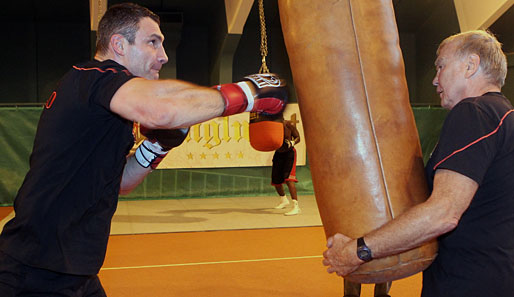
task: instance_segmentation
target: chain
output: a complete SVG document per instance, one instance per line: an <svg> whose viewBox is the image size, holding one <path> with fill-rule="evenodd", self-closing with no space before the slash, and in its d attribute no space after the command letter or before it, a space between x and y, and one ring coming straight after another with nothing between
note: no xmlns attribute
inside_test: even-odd
<svg viewBox="0 0 514 297"><path fill-rule="evenodd" d="M99 25L102 15L103 17L102 11L103 7L102 6L102 0L99 0L98 3L97 21L97 26Z"/></svg>
<svg viewBox="0 0 514 297"><path fill-rule="evenodd" d="M259 73L269 73L269 70L266 64L266 57L268 54L267 40L266 27L265 21L264 10L263 0L259 0L259 16L260 20L261 38L260 51L262 59L262 65L259 70Z"/></svg>

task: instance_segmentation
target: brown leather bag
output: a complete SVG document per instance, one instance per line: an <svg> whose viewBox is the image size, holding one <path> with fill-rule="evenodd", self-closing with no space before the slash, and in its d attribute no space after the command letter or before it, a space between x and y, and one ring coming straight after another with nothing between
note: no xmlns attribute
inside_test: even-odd
<svg viewBox="0 0 514 297"><path fill-rule="evenodd" d="M413 206L426 200L429 195L424 173L421 149L413 115L410 105L402 55L399 45L399 37L391 0L349 0L345 1L293 0L279 0L280 19L298 98L316 199L327 238L339 232L355 239L383 225ZM397 255L370 261L345 278L353 282L366 283L379 283L406 277L425 269L436 257L437 245L435 240L418 248Z"/></svg>

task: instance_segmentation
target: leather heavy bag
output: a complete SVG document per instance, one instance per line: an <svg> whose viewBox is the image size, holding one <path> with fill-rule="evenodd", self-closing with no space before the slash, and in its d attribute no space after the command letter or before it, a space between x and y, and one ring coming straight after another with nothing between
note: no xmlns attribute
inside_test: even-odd
<svg viewBox="0 0 514 297"><path fill-rule="evenodd" d="M383 225L413 206L426 200L429 195L424 172L421 149L413 115L409 102L403 62L393 8L390 0L348 0L344 1L294 0L279 0L280 18L301 112L314 190L320 214L327 237L340 233L357 238ZM362 283L379 283L409 276L426 268L436 256L437 244L435 240L418 248L397 255L370 261L345 278L351 281Z"/></svg>

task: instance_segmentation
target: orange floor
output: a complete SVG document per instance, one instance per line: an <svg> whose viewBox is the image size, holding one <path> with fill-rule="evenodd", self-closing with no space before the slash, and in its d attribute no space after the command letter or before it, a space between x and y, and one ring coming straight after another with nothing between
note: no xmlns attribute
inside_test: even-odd
<svg viewBox="0 0 514 297"><path fill-rule="evenodd" d="M0 220L7 216L9 214L13 211L13 207L0 207Z"/></svg>
<svg viewBox="0 0 514 297"><path fill-rule="evenodd" d="M195 297L202 296L243 296L247 297L284 296L307 296L311 297L342 296L342 279L334 275L327 274L321 262L321 255L324 249L325 239L322 227L294 228L199 232L111 236L106 259L100 277L108 295L112 297L131 296L150 296L154 297L167 296ZM394 282L390 294L395 297L412 297L420 295L420 274ZM372 296L373 285L363 285L361 297Z"/></svg>
<svg viewBox="0 0 514 297"><path fill-rule="evenodd" d="M227 297L237 296L254 297L278 297L301 296L310 297L343 296L341 278L327 273L321 262L326 240L321 226L311 227L279 228L244 230L189 232L182 232L130 235L111 235L105 262L99 275L109 297L149 297L173 296L188 297L220 296ZM421 287L421 273L395 282L389 294L394 297L420 297ZM363 285L361 297L373 297L373 285ZM12 207L0 207L0 220L12 212Z"/></svg>

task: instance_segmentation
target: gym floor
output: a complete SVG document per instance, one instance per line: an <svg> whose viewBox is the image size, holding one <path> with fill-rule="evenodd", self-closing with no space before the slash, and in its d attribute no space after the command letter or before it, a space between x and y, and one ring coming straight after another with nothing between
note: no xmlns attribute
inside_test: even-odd
<svg viewBox="0 0 514 297"><path fill-rule="evenodd" d="M278 297L301 296L310 297L343 296L342 279L334 275L329 275L321 263L326 241L314 196L300 196L299 201L302 213L296 216L283 216L288 209L280 210L272 209L278 201L278 197L247 197L120 201L112 223L111 234L105 262L99 275L109 297L149 296L153 297L170 296L193 297L213 296ZM418 297L421 291L421 273L394 282L389 295L395 297ZM0 207L0 228L13 216L12 207ZM373 285L365 284L362 288L362 297L373 296Z"/></svg>

